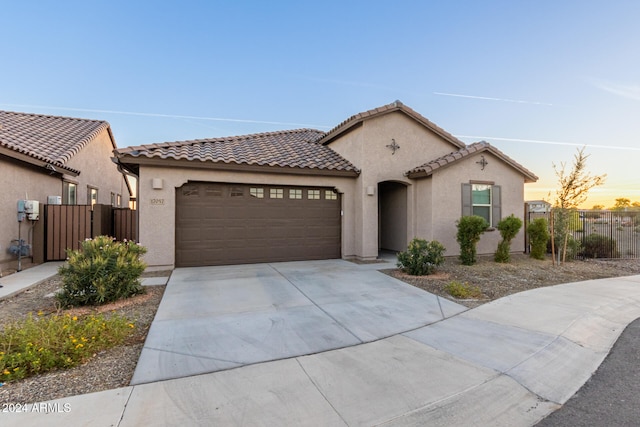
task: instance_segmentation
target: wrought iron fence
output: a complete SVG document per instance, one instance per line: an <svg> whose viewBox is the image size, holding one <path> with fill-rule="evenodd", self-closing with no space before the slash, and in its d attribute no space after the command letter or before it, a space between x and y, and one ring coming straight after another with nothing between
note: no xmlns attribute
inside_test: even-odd
<svg viewBox="0 0 640 427"><path fill-rule="evenodd" d="M564 218L568 232L568 245L567 258L581 259L592 258L623 259L640 259L640 211L583 210L574 210L569 212ZM551 230L552 214L556 225L562 220L558 209L552 209L551 212L527 212L526 219L527 225L535 219L541 217L546 219ZM564 242L558 242L558 228L555 229L556 243L564 244ZM527 240L525 251L529 251Z"/></svg>

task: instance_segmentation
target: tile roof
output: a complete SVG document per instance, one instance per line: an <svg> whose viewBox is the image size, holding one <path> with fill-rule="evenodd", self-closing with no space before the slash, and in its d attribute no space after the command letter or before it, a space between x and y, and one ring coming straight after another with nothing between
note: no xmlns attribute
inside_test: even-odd
<svg viewBox="0 0 640 427"><path fill-rule="evenodd" d="M473 154L487 151L501 159L506 163L520 172L525 176L525 182L535 182L539 178L534 174L490 144L484 141L480 141L469 145L462 149L445 155L426 163L407 172L407 176L411 178L418 178L432 175L437 170L447 166Z"/></svg>
<svg viewBox="0 0 640 427"><path fill-rule="evenodd" d="M319 142L326 145L343 134L348 132L366 120L394 112L399 111L412 118L456 147L460 148L464 148L465 144L414 110L397 100L390 104L360 113L352 116L333 128L322 137Z"/></svg>
<svg viewBox="0 0 640 427"><path fill-rule="evenodd" d="M230 164L264 166L307 169L359 173L356 167L333 150L315 142L325 134L321 131L310 129L299 129L208 139L201 139L186 141L169 142L122 148L115 151L117 157L123 161L127 156L139 159L170 159Z"/></svg>
<svg viewBox="0 0 640 427"><path fill-rule="evenodd" d="M10 153L18 153L43 162L62 168L77 175L79 171L65 166L66 162L76 154L102 131L109 128L108 122L95 120L43 115L5 111L0 111L0 148L5 148ZM112 143L116 146L112 138Z"/></svg>

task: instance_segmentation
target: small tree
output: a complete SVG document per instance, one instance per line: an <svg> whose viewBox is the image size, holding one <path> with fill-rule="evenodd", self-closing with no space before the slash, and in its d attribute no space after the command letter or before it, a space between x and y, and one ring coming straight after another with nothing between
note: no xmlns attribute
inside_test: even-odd
<svg viewBox="0 0 640 427"><path fill-rule="evenodd" d="M489 224L482 216L471 215L473 216L462 216L456 223L458 229L456 239L460 246L460 255L459 257L463 265L472 265L476 263L476 245L482 235L489 226Z"/></svg>
<svg viewBox="0 0 640 427"><path fill-rule="evenodd" d="M497 226L502 238L494 255L494 259L496 262L505 263L510 261L510 248L511 242L515 237L521 228L522 226L522 220L511 214L500 221Z"/></svg>
<svg viewBox="0 0 640 427"><path fill-rule="evenodd" d="M436 267L444 263L444 256L445 248L439 241L428 241L416 238L409 243L407 251L398 253L397 256L398 261L397 265L401 270L410 275L428 275L433 273Z"/></svg>
<svg viewBox="0 0 640 427"><path fill-rule="evenodd" d="M529 237L531 249L530 256L535 259L544 260L550 235L548 228L548 221L544 218L537 218L531 222L527 228L527 233Z"/></svg>
<svg viewBox="0 0 640 427"><path fill-rule="evenodd" d="M570 231L572 214L580 205L586 201L589 190L604 183L606 175L593 176L586 171L586 161L589 156L584 153L584 147L578 151L574 158L573 168L568 173L566 170L566 164L562 162L559 168L553 163L554 170L558 179L559 188L556 190L555 203L552 232L553 246L558 246L558 260L560 261L560 254L565 261L568 244L570 237Z"/></svg>

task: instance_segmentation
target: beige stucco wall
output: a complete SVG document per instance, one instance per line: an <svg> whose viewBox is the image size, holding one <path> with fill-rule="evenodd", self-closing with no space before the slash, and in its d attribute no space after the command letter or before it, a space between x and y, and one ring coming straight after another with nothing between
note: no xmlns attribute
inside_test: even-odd
<svg viewBox="0 0 640 427"><path fill-rule="evenodd" d="M21 199L37 200L42 203L46 202L48 195L60 194L62 184L60 178L49 175L45 169L34 166L21 164L14 161L7 160L0 157L0 171L3 188L0 194L0 241L0 268L8 268L10 262L11 268L15 268L15 261L17 257L7 252L11 239L18 239L17 205L17 201ZM21 225L21 238L30 244L31 228L34 223L25 220Z"/></svg>
<svg viewBox="0 0 640 427"><path fill-rule="evenodd" d="M142 165L140 169L138 206L140 222L139 227L140 244L148 249L145 260L149 266L155 268L164 267L171 268L175 266L175 233L176 189L189 181L259 184L335 187L342 195L342 256L346 258L356 257L355 231L356 223L354 213L355 207L354 198L355 179L342 177L304 176L298 175L251 173L228 171L217 171L202 169L172 168ZM152 181L154 179L162 179L163 189L152 189Z"/></svg>
<svg viewBox="0 0 640 427"><path fill-rule="evenodd" d="M98 188L98 203L111 204L111 191L115 194L121 194L121 207L128 207L129 193L122 174L117 169L117 165L111 161L113 148L108 131L104 130L73 157L66 166L79 170L81 174L75 177L71 176L50 175L48 170L41 167L7 159L0 158L0 174L4 190L0 193L0 212L2 220L0 224L0 268L8 263L15 264L16 257L6 252L12 238L17 240L18 232L18 225L16 217L17 207L17 200L26 198L39 201L41 205L46 204L48 196L61 196L63 189L63 179L77 184L77 204L87 204L87 185ZM28 221L22 224L22 238L31 244L29 229L32 224Z"/></svg>
<svg viewBox="0 0 640 427"><path fill-rule="evenodd" d="M77 205L88 204L87 195L87 186L98 188L98 204L111 205L111 193L122 195L120 207L128 207L130 195L123 176L117 169L117 165L111 160L113 148L108 131L104 130L100 134L67 162L67 166L82 171L78 177L68 177L69 181L77 183ZM56 194L61 195L62 186Z"/></svg>
<svg viewBox="0 0 640 427"><path fill-rule="evenodd" d="M470 156L436 172L433 177L424 179L424 181L431 181L432 191L432 207L430 211L431 217L420 220L421 226L420 231L424 233L423 238L440 241L447 249L446 256L459 255L459 246L455 238L457 230L455 223L462 213L462 195L461 184L473 181L491 182L501 186L502 194L502 218L513 214L523 220L524 212L524 177L515 170L488 152ZM489 254L494 253L500 240L499 230L485 232L477 246L478 254ZM515 251L524 251L524 234L523 229L512 242L511 249ZM484 170L476 163L480 158L483 154L488 163Z"/></svg>
<svg viewBox="0 0 640 427"><path fill-rule="evenodd" d="M364 121L363 125L330 144L331 148L346 158L362 171L356 183L355 216L361 221L356 228L356 249L359 257L363 259L372 259L378 257L378 229L378 201L377 194L367 196L367 187L374 187L376 194L378 182L395 181L407 185L407 243L419 232L421 224L414 216L420 203L420 212L425 209L421 193L414 187L417 182L404 176L406 172L420 165L458 149L411 118L400 112L395 112ZM387 145L392 144L393 139L400 148L393 153Z"/></svg>
<svg viewBox="0 0 640 427"><path fill-rule="evenodd" d="M329 146L354 164L361 172L358 178L310 176L168 167L140 165L138 206L140 222L140 243L149 249L145 259L151 267L173 267L175 263L175 190L190 180L194 181L257 184L324 186L336 187L342 195L342 254L343 258L373 259L378 256L380 237L378 183L390 181L406 185L406 239L397 239L408 242L415 237L441 241L447 249L446 255L454 256L460 253L456 238L456 221L461 215L461 184L473 181L492 182L502 187L502 217L512 214L523 218L523 193L524 177L510 166L487 152L482 153L489 163L483 171L477 163L480 155L474 155L439 170L431 177L416 179L406 178L405 173L418 166L460 149L399 111L363 121L362 125L332 142ZM500 238L498 230L485 233L478 246L478 253L494 253ZM524 245L522 231L512 243L512 250L521 251ZM152 190L153 178L163 179L163 190ZM392 138L399 147L394 153L386 146L392 143Z"/></svg>

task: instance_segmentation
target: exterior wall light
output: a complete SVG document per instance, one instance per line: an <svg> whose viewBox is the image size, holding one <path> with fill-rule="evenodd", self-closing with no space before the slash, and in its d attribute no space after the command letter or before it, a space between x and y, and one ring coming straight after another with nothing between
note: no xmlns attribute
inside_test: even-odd
<svg viewBox="0 0 640 427"><path fill-rule="evenodd" d="M152 181L152 188L156 190L160 190L163 189L163 179L161 178L153 178Z"/></svg>

